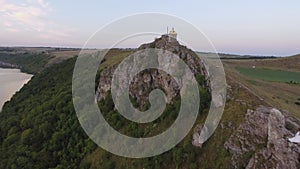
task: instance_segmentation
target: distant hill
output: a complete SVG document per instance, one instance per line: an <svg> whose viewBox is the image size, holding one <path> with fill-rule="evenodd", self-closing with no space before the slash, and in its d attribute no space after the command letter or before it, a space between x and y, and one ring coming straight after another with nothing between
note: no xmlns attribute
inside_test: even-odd
<svg viewBox="0 0 300 169"><path fill-rule="evenodd" d="M250 67L254 66L259 67L266 67L276 69L281 69L291 71L300 71L300 53L299 55L295 55L287 57L268 58L263 57L255 58L247 58L245 62L239 62L240 66L246 66ZM245 59L236 58L232 58L232 60L243 60ZM226 58L225 60L227 60ZM230 58L229 60L231 60Z"/></svg>
<svg viewBox="0 0 300 169"><path fill-rule="evenodd" d="M273 59L278 57L272 56L262 56L256 55L258 56L254 55L240 55L236 54L222 53L217 53L220 58L223 59ZM214 53L206 52L197 52L199 54L205 55L207 56L211 56L209 55L213 56L215 55Z"/></svg>

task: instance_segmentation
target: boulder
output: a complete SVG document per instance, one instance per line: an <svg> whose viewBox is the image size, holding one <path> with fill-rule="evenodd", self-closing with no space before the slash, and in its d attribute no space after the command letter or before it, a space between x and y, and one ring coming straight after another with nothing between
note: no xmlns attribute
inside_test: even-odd
<svg viewBox="0 0 300 169"><path fill-rule="evenodd" d="M296 169L300 167L299 158L299 152L300 145L289 142L287 138L292 137L294 132L286 128L286 121L293 121L294 124L300 124L296 120L291 117L287 117L280 111L274 108L264 107L266 106L261 106L255 110L257 111L248 110L245 118L245 122L240 125L237 130L233 133L225 144L224 143L225 148L233 154L232 159L232 164L234 168L244 167L248 169L257 168L261 168Z"/></svg>

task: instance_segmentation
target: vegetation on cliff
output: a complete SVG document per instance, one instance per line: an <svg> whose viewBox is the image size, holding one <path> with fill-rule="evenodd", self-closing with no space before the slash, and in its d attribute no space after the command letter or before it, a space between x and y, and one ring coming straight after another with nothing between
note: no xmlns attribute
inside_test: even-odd
<svg viewBox="0 0 300 169"><path fill-rule="evenodd" d="M184 166L195 169L198 164L197 158L199 150L193 148L191 142L192 132L177 146L171 150L157 157L142 159L128 159L116 156L96 146L86 135L80 125L73 107L71 88L73 68L75 63L76 58L72 58L57 64L52 65L47 68L44 67L48 58L42 54L37 56L24 56L31 59L37 59L38 66L34 69L23 58L7 58L5 61L21 65L29 72L37 73L32 80L21 89L9 102L4 105L3 110L0 114L0 155L1 161L0 168L108 168L172 168ZM162 117L155 121L156 125L152 124L148 124L144 126L127 121L119 115L113 108L114 107L110 95L107 95L106 99L99 102L100 107L103 111L103 114L108 122L117 129L129 135L136 136L147 136L164 131L176 118L180 102L177 101L172 104L168 105ZM202 101L207 100L201 108L207 107L209 100L209 92L200 87L203 97ZM198 75L197 79L202 84L204 78ZM122 49L113 55L123 55ZM111 61L108 57L104 63ZM137 106L135 101L133 99L133 104Z"/></svg>
<svg viewBox="0 0 300 169"><path fill-rule="evenodd" d="M54 65L33 77L31 81L26 85L13 97L9 103L5 104L0 115L0 140L1 144L0 153L1 161L0 168L77 168L85 155L95 149L94 143L90 141L81 128L77 120L72 103L71 83L72 77L73 67L75 60L74 58L57 65Z"/></svg>
<svg viewBox="0 0 300 169"><path fill-rule="evenodd" d="M44 53L38 53L40 54L34 53L27 53L29 52L21 53L12 53L14 52L6 53L1 53L0 51L0 61L6 63L7 65L11 64L13 68L17 67L21 69L21 71L27 73L32 74L36 74L40 72L44 69L49 60L54 57L48 54ZM5 66L8 67L10 66Z"/></svg>

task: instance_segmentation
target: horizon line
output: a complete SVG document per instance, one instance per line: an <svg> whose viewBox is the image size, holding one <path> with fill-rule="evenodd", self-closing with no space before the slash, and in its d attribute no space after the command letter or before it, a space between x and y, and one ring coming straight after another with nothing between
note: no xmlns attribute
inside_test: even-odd
<svg viewBox="0 0 300 169"><path fill-rule="evenodd" d="M84 49L91 50L98 50L109 49L107 48L103 48L89 47L85 48L72 46L50 46L52 45L46 46L42 46L38 45L34 46L28 45L29 46L23 45L11 45L4 46L0 45L0 48L51 48L56 49L54 48L63 49L73 49L80 50ZM286 57L298 55L300 54L300 52L288 54L287 55L275 54L257 54L232 52L219 51L221 52L216 52L218 54L225 55L230 55L243 56L247 56L266 57ZM110 48L113 49L136 49L139 47L118 47L116 48ZM196 50L194 51L200 53L205 53L207 54L212 53L210 54L215 53L215 52L207 51L200 51Z"/></svg>

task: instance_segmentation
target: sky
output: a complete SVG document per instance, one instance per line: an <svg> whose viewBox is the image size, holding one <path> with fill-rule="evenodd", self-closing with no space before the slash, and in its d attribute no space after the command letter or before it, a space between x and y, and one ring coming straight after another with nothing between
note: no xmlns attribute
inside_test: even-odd
<svg viewBox="0 0 300 169"><path fill-rule="evenodd" d="M208 1L196 0L187 0L183 1L175 0L159 0L143 1L139 0L123 1L110 0L108 1L90 0L86 1L56 0L0 0L0 46L44 46L67 47L82 47L89 38L98 30L111 22L123 17L139 13L151 12L169 14L183 19L192 24L203 32L209 39L215 47L218 52L241 54L266 55L286 56L300 53L300 0L294 0L285 1L279 0L230 0L222 1L212 0ZM125 47L138 47L138 44L133 41ZM108 39L113 35L107 34L103 39ZM166 28L162 27L163 34Z"/></svg>

